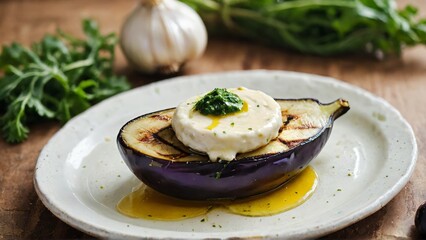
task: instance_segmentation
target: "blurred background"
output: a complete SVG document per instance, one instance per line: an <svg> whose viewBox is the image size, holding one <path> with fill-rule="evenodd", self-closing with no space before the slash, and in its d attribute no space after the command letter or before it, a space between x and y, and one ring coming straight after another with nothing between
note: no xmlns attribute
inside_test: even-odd
<svg viewBox="0 0 426 240"><path fill-rule="evenodd" d="M209 37L207 47L203 55L196 59L188 61L176 75L188 75L235 70L264 69L295 71L330 76L363 88L385 99L398 109L413 127L419 142L419 158L416 170L411 180L401 193L381 210L358 223L324 238L327 239L344 238L371 239L421 238L414 230L414 213L418 206L426 200L426 159L425 155L426 141L426 114L424 108L426 104L426 47L422 45L403 49L401 56L390 56L380 59L357 52L332 56L320 56L300 53L293 50L274 47L254 41L226 36ZM0 139L0 239L10 239L27 238L34 239L57 238L89 238L91 237L67 225L50 213L39 200L35 192L32 179L36 160L40 151L50 138L60 127L59 123L50 121L31 124L31 134L28 140L20 144L11 145ZM0 45L18 42L28 46L49 33L54 34L58 28L77 37L84 37L80 23L83 18L92 18L98 22L102 33L114 32L119 34L124 21L137 4L136 0L0 0ZM131 68L125 58L121 50L117 45L114 66L115 74L127 76L133 88L170 77L166 75L151 75L138 72ZM410 3L419 9L418 17L426 18L426 2L422 0L397 0L397 5L402 7Z"/></svg>

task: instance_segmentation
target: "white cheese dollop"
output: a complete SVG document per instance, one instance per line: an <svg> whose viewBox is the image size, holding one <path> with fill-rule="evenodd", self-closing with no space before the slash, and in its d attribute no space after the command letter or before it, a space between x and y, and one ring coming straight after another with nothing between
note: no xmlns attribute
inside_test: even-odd
<svg viewBox="0 0 426 240"><path fill-rule="evenodd" d="M260 91L240 87L227 90L238 95L245 102L242 111L221 116L204 115L194 109L194 104L206 94L195 96L183 102L178 105L172 119L172 125L177 137L182 143L191 148L198 151L207 153L211 161L224 160L231 160L235 159L237 153L242 153L251 151L265 145L278 136L279 130L283 123L280 106L273 98Z"/></svg>

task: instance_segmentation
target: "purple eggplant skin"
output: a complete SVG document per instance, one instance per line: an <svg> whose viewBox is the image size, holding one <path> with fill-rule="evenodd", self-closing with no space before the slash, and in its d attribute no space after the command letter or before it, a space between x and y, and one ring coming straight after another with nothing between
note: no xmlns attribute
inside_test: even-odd
<svg viewBox="0 0 426 240"><path fill-rule="evenodd" d="M254 196L274 190L302 171L319 153L329 138L334 120L349 110L349 106L340 109L330 116L328 124L307 141L296 147L283 152L244 158L231 161L200 161L182 162L165 160L144 154L127 145L121 135L124 125L117 137L117 143L119 151L126 164L139 179L148 186L163 194L182 199L191 200L230 200ZM129 121L131 122L145 116L145 115Z"/></svg>
<svg viewBox="0 0 426 240"><path fill-rule="evenodd" d="M121 141L119 145L119 150L127 165L140 180L148 186L164 194L182 199L195 200L234 199L249 197L270 191L280 186L304 169L312 159L317 156L328 139L332 128L328 128L316 138L309 142L302 148L297 148L283 153L271 156L265 156L259 159L246 159L228 162L173 162L166 160L152 158L127 147Z"/></svg>
<svg viewBox="0 0 426 240"><path fill-rule="evenodd" d="M416 212L415 217L415 225L417 230L420 234L421 236L426 237L426 202L419 206L419 207Z"/></svg>

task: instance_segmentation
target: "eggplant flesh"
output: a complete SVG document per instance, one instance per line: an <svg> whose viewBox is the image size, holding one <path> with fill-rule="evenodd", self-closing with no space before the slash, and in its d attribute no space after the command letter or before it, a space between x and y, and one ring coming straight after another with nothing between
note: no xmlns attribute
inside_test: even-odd
<svg viewBox="0 0 426 240"><path fill-rule="evenodd" d="M117 139L118 148L123 159L134 174L143 182L150 187L164 194L183 199L196 200L234 199L248 197L268 192L280 186L300 172L319 154L329 137L334 121L349 110L349 104L346 100L340 99L328 104L323 104L314 99L276 99L281 108L283 125L277 138L272 140L266 145L251 152L241 153L232 161L210 161L206 154L197 152L187 147L177 139L171 126L171 121L175 109L167 109L143 115L128 122L120 129Z"/></svg>

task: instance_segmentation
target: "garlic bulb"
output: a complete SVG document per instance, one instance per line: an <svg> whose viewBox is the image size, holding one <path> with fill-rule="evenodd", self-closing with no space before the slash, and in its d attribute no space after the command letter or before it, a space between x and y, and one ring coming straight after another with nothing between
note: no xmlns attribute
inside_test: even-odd
<svg viewBox="0 0 426 240"><path fill-rule="evenodd" d="M183 3L173 0L142 0L126 20L122 28L120 44L125 56L128 60L137 70L148 73L170 73L177 72L182 64L189 60L199 57L203 53L207 43L207 34L206 29L199 15L191 8Z"/></svg>

